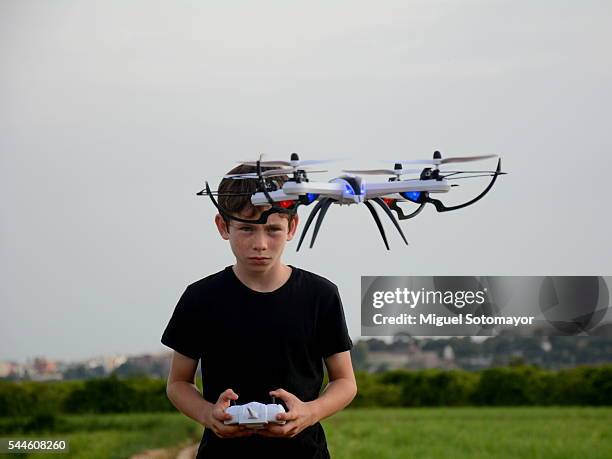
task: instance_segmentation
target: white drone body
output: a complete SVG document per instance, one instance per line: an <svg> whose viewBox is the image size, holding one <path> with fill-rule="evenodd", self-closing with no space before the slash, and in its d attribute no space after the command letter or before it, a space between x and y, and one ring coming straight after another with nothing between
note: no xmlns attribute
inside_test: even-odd
<svg viewBox="0 0 612 459"><path fill-rule="evenodd" d="M285 413L284 407L279 404L265 404L257 402L252 402L242 405L236 405L228 407L224 412L232 416L231 420L224 421L224 425L243 425L249 428L258 429L262 429L269 423L282 425L287 421L281 420L277 420L276 416L281 413Z"/></svg>
<svg viewBox="0 0 612 459"><path fill-rule="evenodd" d="M310 194L316 195L320 198L334 198L338 204L355 204L362 203L367 199L397 194L404 192L419 192L442 193L448 192L452 187L444 180L429 180L397 181L373 183L367 183L363 178L351 175L337 177L328 182L285 182L282 189L268 193L272 201L277 202L296 199L300 196ZM257 192L251 198L252 205L266 205L270 202L263 192ZM359 186L352 186L348 179ZM396 199L402 200L401 196Z"/></svg>

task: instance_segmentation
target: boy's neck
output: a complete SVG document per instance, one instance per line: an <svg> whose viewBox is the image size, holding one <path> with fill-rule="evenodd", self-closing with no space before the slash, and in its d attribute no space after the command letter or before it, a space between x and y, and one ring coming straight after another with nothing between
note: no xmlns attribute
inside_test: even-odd
<svg viewBox="0 0 612 459"><path fill-rule="evenodd" d="M235 275L241 282L251 289L258 292L271 292L276 290L286 283L291 275L292 268L280 262L263 271L254 271L247 268L238 263L232 266Z"/></svg>

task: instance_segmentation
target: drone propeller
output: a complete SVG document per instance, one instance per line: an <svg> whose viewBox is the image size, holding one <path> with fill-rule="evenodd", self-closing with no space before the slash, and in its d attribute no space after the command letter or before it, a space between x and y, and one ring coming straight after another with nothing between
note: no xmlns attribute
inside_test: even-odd
<svg viewBox="0 0 612 459"><path fill-rule="evenodd" d="M280 160L278 161L261 161L260 163L262 167L296 167L327 163L337 161L334 159L329 160L307 160L285 161ZM246 165L255 166L257 161L237 161L240 163Z"/></svg>
<svg viewBox="0 0 612 459"><path fill-rule="evenodd" d="M487 171L480 171L484 173L474 175L466 176L454 177L450 177L450 175L454 175L455 173L448 175L442 177L448 180L454 180L465 179L481 177L489 177L495 175L495 176L500 175L507 175L507 173L505 172ZM453 186L459 186L457 185L450 185ZM451 178L446 178L449 177Z"/></svg>
<svg viewBox="0 0 612 459"><path fill-rule="evenodd" d="M497 155L493 154L491 155L470 156L462 157L455 157L445 158L440 160L439 164L458 163L462 163L469 162L478 161L497 157Z"/></svg>
<svg viewBox="0 0 612 459"><path fill-rule="evenodd" d="M354 169L350 170L343 170L343 172L354 174L365 175L394 175L398 176L417 173L421 173L421 169L401 169L368 169L358 170Z"/></svg>
<svg viewBox="0 0 612 459"><path fill-rule="evenodd" d="M211 191L213 190L207 191L205 187L204 189L196 193L196 195L201 196L209 195L216 196L251 196L254 194L251 192L236 192L238 193L227 192Z"/></svg>
<svg viewBox="0 0 612 459"><path fill-rule="evenodd" d="M401 164L429 164L437 166L441 164L456 163L461 163L477 161L492 158L497 157L497 155L489 155L473 156L457 157L441 158L440 152L434 152L434 159L410 160L388 160L388 161Z"/></svg>
<svg viewBox="0 0 612 459"><path fill-rule="evenodd" d="M448 174L446 175L439 175L438 178L441 179L453 180L464 179L479 177L488 177L500 175L507 175L507 173L495 170L469 171L453 171L439 170L440 174ZM402 182L416 181L425 180L421 176L416 178L412 178L402 179ZM459 174L476 174L478 175L461 176L455 177L453 176ZM457 185L450 185L453 186L459 186Z"/></svg>
<svg viewBox="0 0 612 459"><path fill-rule="evenodd" d="M285 169L273 169L262 171L261 174L262 177L267 177L282 176L291 174L298 170L309 173L320 173L327 172L327 170L315 170L307 168L287 168ZM231 174L225 175L224 178L239 179L256 179L260 177L257 173L251 172L253 173Z"/></svg>
<svg viewBox="0 0 612 459"><path fill-rule="evenodd" d="M330 163L338 160L335 159L325 160L300 160L297 158L297 154L293 153L291 161L285 161L281 160L275 161L267 161L263 160L259 161L262 167L287 167L298 168L302 166L308 166L312 165ZM257 166L257 161L237 161L244 165L253 166ZM293 159L295 155L296 159Z"/></svg>

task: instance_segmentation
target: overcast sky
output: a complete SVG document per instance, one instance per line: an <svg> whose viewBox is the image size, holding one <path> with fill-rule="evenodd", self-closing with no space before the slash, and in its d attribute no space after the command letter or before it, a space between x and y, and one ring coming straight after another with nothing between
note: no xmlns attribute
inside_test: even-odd
<svg viewBox="0 0 612 459"><path fill-rule="evenodd" d="M285 159L294 150L304 159L351 158L336 164L321 179L330 179L344 168L385 167L380 158L428 159L436 148L446 156L499 153L509 175L501 177L491 193L474 207L443 215L428 207L418 218L401 223L411 246L406 247L386 221L392 250L387 253L365 206L332 207L314 248L295 253L295 241L288 246L285 261L326 276L339 285L352 337L359 337L360 275L611 275L610 213L612 157L612 4L608 1L312 1L308 2L116 1L4 1L0 1L0 276L0 360L39 357L74 359L103 354L161 351L160 335L185 286L234 262L228 245L215 233L212 204L195 195L207 180L214 183L240 159L253 159L262 151L271 159ZM465 182L447 200L459 199L477 191ZM478 167L494 167L494 161L478 163ZM309 207L299 212L304 221Z"/></svg>

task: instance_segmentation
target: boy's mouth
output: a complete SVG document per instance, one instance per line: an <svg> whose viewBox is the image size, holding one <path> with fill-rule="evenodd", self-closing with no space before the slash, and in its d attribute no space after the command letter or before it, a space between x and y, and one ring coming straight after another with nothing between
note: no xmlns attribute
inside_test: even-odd
<svg viewBox="0 0 612 459"><path fill-rule="evenodd" d="M256 262L264 262L269 260L271 258L267 257L249 257L249 260Z"/></svg>

